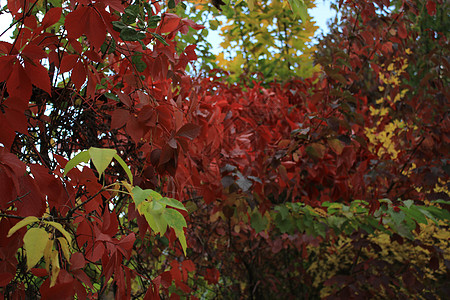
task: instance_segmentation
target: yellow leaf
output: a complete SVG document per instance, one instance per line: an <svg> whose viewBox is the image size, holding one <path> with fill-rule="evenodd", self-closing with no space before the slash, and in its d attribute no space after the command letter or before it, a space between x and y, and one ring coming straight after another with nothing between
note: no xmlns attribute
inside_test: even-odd
<svg viewBox="0 0 450 300"><path fill-rule="evenodd" d="M45 269L46 269L48 273L50 269L51 256L53 251L54 240L49 239L47 242L46 246L44 250L44 258L46 265L45 264Z"/></svg>
<svg viewBox="0 0 450 300"><path fill-rule="evenodd" d="M249 0L247 1L248 5L248 6L250 10L253 10L255 6L256 0Z"/></svg>
<svg viewBox="0 0 450 300"><path fill-rule="evenodd" d="M24 237L23 242L24 240L24 248L26 252L27 258L27 267L29 271L33 267L39 262L43 255L49 238L48 233L44 229L40 228L32 228L27 231Z"/></svg>
<svg viewBox="0 0 450 300"><path fill-rule="evenodd" d="M65 237L69 244L70 246L72 242L72 239L70 235L62 226L62 225L56 222L50 221L45 221L45 223L52 226L62 233L64 237Z"/></svg>
<svg viewBox="0 0 450 300"><path fill-rule="evenodd" d="M60 266L59 262L58 253L57 251L52 251L51 260L52 267L51 274L51 280L50 287L52 287L55 285L58 275L60 271Z"/></svg>
<svg viewBox="0 0 450 300"><path fill-rule="evenodd" d="M327 140L328 144L335 153L339 155L343 153L342 152L345 146L340 140L336 139L329 139Z"/></svg>
<svg viewBox="0 0 450 300"><path fill-rule="evenodd" d="M15 232L24 227L30 224L35 222L39 222L39 220L38 218L33 216L29 216L19 222L10 229L7 236L8 237L12 236Z"/></svg>
<svg viewBox="0 0 450 300"><path fill-rule="evenodd" d="M70 259L71 255L68 242L67 241L65 238L59 237L58 240L65 258L70 264Z"/></svg>

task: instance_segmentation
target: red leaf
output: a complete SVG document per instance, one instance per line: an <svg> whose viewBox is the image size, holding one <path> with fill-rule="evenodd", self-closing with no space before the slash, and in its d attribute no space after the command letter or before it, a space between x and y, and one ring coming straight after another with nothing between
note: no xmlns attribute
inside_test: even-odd
<svg viewBox="0 0 450 300"><path fill-rule="evenodd" d="M46 276L48 274L46 269L38 268L32 268L31 271L34 276L41 277Z"/></svg>
<svg viewBox="0 0 450 300"><path fill-rule="evenodd" d="M182 263L182 265L183 269L187 271L188 272L193 272L195 271L195 267L194 263L190 260L184 260Z"/></svg>
<svg viewBox="0 0 450 300"><path fill-rule="evenodd" d="M206 270L205 278L209 284L217 284L219 280L220 274L218 270L214 268L215 269L211 268Z"/></svg>
<svg viewBox="0 0 450 300"><path fill-rule="evenodd" d="M44 300L50 300L54 299L57 300L68 299L72 299L74 292L72 282L58 283L54 285L56 286L50 287L50 278L47 278L41 286L40 289L41 295L41 299Z"/></svg>
<svg viewBox="0 0 450 300"><path fill-rule="evenodd" d="M118 223L117 216L115 212L116 211L109 212L109 210L105 210L103 217L102 232L106 234L110 237L114 236L117 233L118 229Z"/></svg>
<svg viewBox="0 0 450 300"><path fill-rule="evenodd" d="M177 286L180 281L181 283L182 277L181 270L179 269L178 262L176 261L172 261L171 264L172 267L170 271L172 279L175 281L175 282Z"/></svg>
<svg viewBox="0 0 450 300"><path fill-rule="evenodd" d="M24 175L19 178L20 187L21 189L18 198L14 203L17 209L17 212L22 216L35 216L39 217L43 215L45 211L46 206L45 201L36 184L34 179L28 175Z"/></svg>
<svg viewBox="0 0 450 300"><path fill-rule="evenodd" d="M184 51L187 56L189 60L197 60L197 56L195 52L195 49L197 45L190 45L186 47Z"/></svg>
<svg viewBox="0 0 450 300"><path fill-rule="evenodd" d="M80 60L74 67L72 71L71 77L72 81L77 89L81 89L82 86L86 80L86 71L84 65Z"/></svg>
<svg viewBox="0 0 450 300"><path fill-rule="evenodd" d="M5 114L3 115L7 122L7 126L13 130L21 133L26 134L28 133L28 121L25 115L25 111L19 108L14 107L11 103L9 103L14 101L9 101L10 99L11 98L4 102L9 102L8 106L5 110ZM2 129L5 127L1 127Z"/></svg>
<svg viewBox="0 0 450 300"><path fill-rule="evenodd" d="M8 56L4 56L0 57L0 70L2 70L2 72L0 72L0 82L2 82L6 81L9 77L11 73L12 69L15 59L15 57L11 55L6 55Z"/></svg>
<svg viewBox="0 0 450 300"><path fill-rule="evenodd" d="M128 111L123 109L117 109L112 113L111 120L111 129L115 129L120 128L125 125L128 120L130 117L130 115Z"/></svg>
<svg viewBox="0 0 450 300"><path fill-rule="evenodd" d="M25 10L25 11L27 10L29 6L30 0L8 0L8 8L14 16L15 15L16 15L21 8Z"/></svg>
<svg viewBox="0 0 450 300"><path fill-rule="evenodd" d="M85 32L86 36L93 47L99 50L101 46L104 42L106 38L106 27L101 17L96 11L96 9L101 9L98 7L89 9L89 15L88 22L85 26Z"/></svg>
<svg viewBox="0 0 450 300"><path fill-rule="evenodd" d="M145 127L140 123L138 122L136 117L130 117L126 125L126 131L131 137L135 143L139 143L143 137L145 132L144 131Z"/></svg>
<svg viewBox="0 0 450 300"><path fill-rule="evenodd" d="M87 12L88 12L88 8L83 6L78 6L78 8L67 15L65 21L65 27L67 31L67 36L69 39L73 39L75 40L79 38L85 31L85 24L88 24L88 20L89 16Z"/></svg>
<svg viewBox="0 0 450 300"><path fill-rule="evenodd" d="M159 287L161 284L161 276L158 276L152 281L144 297L144 300L160 300L159 291ZM167 272L166 272L164 273L169 273Z"/></svg>
<svg viewBox="0 0 450 300"><path fill-rule="evenodd" d="M0 287L3 287L7 285L15 276L15 274L7 273L0 273Z"/></svg>
<svg viewBox="0 0 450 300"><path fill-rule="evenodd" d="M124 12L124 7L121 0L101 0L105 5L109 6L115 10L120 12Z"/></svg>
<svg viewBox="0 0 450 300"><path fill-rule="evenodd" d="M27 62L25 62L25 69L32 83L33 84L37 87L45 91L50 94L51 94L51 85L50 78L48 72L46 68L39 64L34 65L34 64Z"/></svg>
<svg viewBox="0 0 450 300"><path fill-rule="evenodd" d="M40 47L36 45L33 44L29 44L25 46L25 48L21 51L22 56L26 56L28 58L32 60L39 60L47 57L47 53Z"/></svg>
<svg viewBox="0 0 450 300"><path fill-rule="evenodd" d="M433 255L430 260L429 263L429 268L433 270L438 270L439 268L439 260L437 256L435 255Z"/></svg>
<svg viewBox="0 0 450 300"><path fill-rule="evenodd" d="M119 243L120 248L124 250L125 251L124 255L128 260L130 259L131 251L135 242L136 238L134 233L132 233L121 239Z"/></svg>
<svg viewBox="0 0 450 300"><path fill-rule="evenodd" d="M10 177L14 177L8 169L3 166L0 166L0 190L2 197L0 197L0 207L2 210L6 210L11 204L12 201L16 198L18 193L20 193L20 189L18 192L18 187L13 182L18 180L16 178L12 178Z"/></svg>
<svg viewBox="0 0 450 300"><path fill-rule="evenodd" d="M10 149L14 141L15 137L15 132L11 127L10 129L9 123L5 117L3 117L3 114L0 114L0 129L1 127L0 134L0 143L2 143L3 144L5 148ZM0 187L1 189L1 184Z"/></svg>
<svg viewBox="0 0 450 300"><path fill-rule="evenodd" d="M74 68L78 60L79 56L74 54L70 55L64 55L61 61L60 68L60 73L68 72Z"/></svg>
<svg viewBox="0 0 450 300"><path fill-rule="evenodd" d="M201 128L200 126L191 123L187 123L189 124L186 124L179 129L176 135L185 137L191 140L192 140L198 136L200 132Z"/></svg>
<svg viewBox="0 0 450 300"><path fill-rule="evenodd" d="M165 33L172 32L178 28L181 20L177 15L170 13L166 13L162 16L162 20L159 26L160 26L159 31L161 33Z"/></svg>
<svg viewBox="0 0 450 300"><path fill-rule="evenodd" d="M61 7L54 7L47 11L42 21L42 25L43 29L45 29L59 21L61 17L62 9Z"/></svg>
<svg viewBox="0 0 450 300"><path fill-rule="evenodd" d="M187 18L183 19L182 21L184 24L189 26L195 30L200 30L205 28L205 26L198 24L193 21L189 19L185 19Z"/></svg>
<svg viewBox="0 0 450 300"><path fill-rule="evenodd" d="M84 268L86 262L85 261L83 254L79 252L72 254L70 259L71 271L79 270L80 269Z"/></svg>
<svg viewBox="0 0 450 300"><path fill-rule="evenodd" d="M426 5L427 11L430 16L434 16L436 13L436 5L435 1L428 0Z"/></svg>
<svg viewBox="0 0 450 300"><path fill-rule="evenodd" d="M159 166L161 166L170 161L175 155L175 151L169 144L165 144L163 147L160 158L159 162Z"/></svg>
<svg viewBox="0 0 450 300"><path fill-rule="evenodd" d="M32 85L28 76L25 70L17 60L12 69L11 75L7 81L7 89L10 96L16 97L24 101L28 101L32 93Z"/></svg>
<svg viewBox="0 0 450 300"><path fill-rule="evenodd" d="M403 23L401 21L398 26L398 34L399 38L404 39L407 37L407 32L405 27Z"/></svg>
<svg viewBox="0 0 450 300"><path fill-rule="evenodd" d="M132 101L130 97L126 94L125 94L122 92L121 92L117 94L118 97L123 104L125 104L125 106L130 107L131 107Z"/></svg>

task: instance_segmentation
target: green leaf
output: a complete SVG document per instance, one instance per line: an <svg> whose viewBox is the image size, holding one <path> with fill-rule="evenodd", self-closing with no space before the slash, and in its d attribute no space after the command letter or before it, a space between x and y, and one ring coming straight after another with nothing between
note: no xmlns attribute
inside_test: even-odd
<svg viewBox="0 0 450 300"><path fill-rule="evenodd" d="M169 0L168 5L169 9L171 9L175 8L176 5L174 0Z"/></svg>
<svg viewBox="0 0 450 300"><path fill-rule="evenodd" d="M432 206L428 206L430 207L422 207L423 209L428 211L434 215L437 218L441 220L450 220L450 213L448 210Z"/></svg>
<svg viewBox="0 0 450 300"><path fill-rule="evenodd" d="M130 17L134 17L134 18L138 17L138 16L140 9L139 5L133 4L135 5L130 5L125 8L124 13Z"/></svg>
<svg viewBox="0 0 450 300"><path fill-rule="evenodd" d="M131 60L132 62L136 68L138 72L142 72L147 68L147 64L142 60L142 54L138 52L136 53L138 54L133 55Z"/></svg>
<svg viewBox="0 0 450 300"><path fill-rule="evenodd" d="M15 232L28 225L32 223L39 222L39 220L37 217L33 216L29 216L20 221L11 228L8 233L7 237L8 237L12 236Z"/></svg>
<svg viewBox="0 0 450 300"><path fill-rule="evenodd" d="M187 242L186 241L185 235L183 230L179 230L181 231L174 229L175 233L179 240L182 247L183 251L186 257Z"/></svg>
<svg viewBox="0 0 450 300"><path fill-rule="evenodd" d="M142 190L139 186L134 186L131 192L132 193L132 197L134 201L136 208L139 208L140 204L147 200L150 196L151 194L151 190L147 189L146 190Z"/></svg>
<svg viewBox="0 0 450 300"><path fill-rule="evenodd" d="M49 239L49 235L44 229L40 228L32 228L27 231L24 237L23 242L24 240L24 248L26 252L27 258L27 269L29 270L35 266L40 260L43 257L45 248Z"/></svg>
<svg viewBox="0 0 450 300"><path fill-rule="evenodd" d="M178 211L174 209L166 208L168 209L164 209L162 214L168 225L176 230L182 231L183 227L187 227L186 221L182 214Z"/></svg>
<svg viewBox="0 0 450 300"><path fill-rule="evenodd" d="M186 211L187 211L184 205L179 201L175 199L171 198L164 197L160 199L159 198L159 202L172 207Z"/></svg>
<svg viewBox="0 0 450 300"><path fill-rule="evenodd" d="M290 216L285 219L282 218L281 214L277 214L275 218L275 223L276 225L279 229L281 233L288 233L292 231L295 227L296 226L295 221L291 216Z"/></svg>
<svg viewBox="0 0 450 300"><path fill-rule="evenodd" d="M113 28L114 30L118 32L122 32L120 31L124 29L124 28L128 28L128 26L122 22L120 21L114 21L112 22Z"/></svg>
<svg viewBox="0 0 450 300"><path fill-rule="evenodd" d="M70 234L65 230L61 224L53 221L44 221L44 223L52 226L62 233L63 235L70 245L72 244L72 238Z"/></svg>
<svg viewBox="0 0 450 300"><path fill-rule="evenodd" d="M166 46L170 46L169 45L164 38L160 35L156 33L149 33L163 44Z"/></svg>
<svg viewBox="0 0 450 300"><path fill-rule="evenodd" d="M286 219L286 218L289 214L289 209L285 206L284 206L278 205L280 206L276 206L275 209L277 211L280 213L282 219Z"/></svg>
<svg viewBox="0 0 450 300"><path fill-rule="evenodd" d="M220 24L218 20L211 20L209 21L209 25L211 29L212 30L216 30Z"/></svg>
<svg viewBox="0 0 450 300"><path fill-rule="evenodd" d="M131 171L124 161L123 160L118 154L115 154L113 157L117 160L122 167L126 173L130 181L130 184L133 184L133 177Z"/></svg>
<svg viewBox="0 0 450 300"><path fill-rule="evenodd" d="M405 209L401 208L402 210L414 220L419 223L428 224L427 220L423 213L414 206L412 206L408 209Z"/></svg>
<svg viewBox="0 0 450 300"><path fill-rule="evenodd" d="M88 151L93 163L99 174L99 179L105 170L111 162L113 158L116 154L117 153L115 149L104 149L93 147L91 147Z"/></svg>
<svg viewBox="0 0 450 300"><path fill-rule="evenodd" d="M307 7L304 1L305 0L288 0L290 6L292 11L293 11L294 15L299 16L302 20L304 23L305 21L306 23L308 14L307 13Z"/></svg>
<svg viewBox="0 0 450 300"><path fill-rule="evenodd" d="M392 220L397 224L401 223L405 218L405 213L401 211L397 212L396 212L390 207L389 211L388 211L390 215Z"/></svg>
<svg viewBox="0 0 450 300"><path fill-rule="evenodd" d="M254 230L258 233L266 229L268 222L264 215L263 217L257 209L252 213L251 218L251 225Z"/></svg>
<svg viewBox="0 0 450 300"><path fill-rule="evenodd" d="M122 28L120 35L121 39L125 41L137 41L145 38L146 37L144 33L139 32L132 28L127 27L123 29Z"/></svg>
<svg viewBox="0 0 450 300"><path fill-rule="evenodd" d="M403 201L404 206L408 208L412 207L410 206L415 202L412 200L405 200L407 201Z"/></svg>
<svg viewBox="0 0 450 300"><path fill-rule="evenodd" d="M159 204L156 205L160 207L155 207L155 202L147 202L147 201L141 204L141 211L142 211L150 227L155 233L155 234L159 234L162 236L164 235L167 229L167 221L163 218L163 214L164 207L163 207Z"/></svg>
<svg viewBox="0 0 450 300"><path fill-rule="evenodd" d="M90 155L88 151L84 150L85 151L80 152L67 163L64 169L64 176L74 167L82 162L86 163L89 161L90 157Z"/></svg>
<svg viewBox="0 0 450 300"><path fill-rule="evenodd" d="M148 27L152 28L156 28L161 19L161 17L157 15L152 15L148 20Z"/></svg>
<svg viewBox="0 0 450 300"><path fill-rule="evenodd" d="M114 100L118 102L120 101L118 97L114 94L109 92L102 94L109 99Z"/></svg>

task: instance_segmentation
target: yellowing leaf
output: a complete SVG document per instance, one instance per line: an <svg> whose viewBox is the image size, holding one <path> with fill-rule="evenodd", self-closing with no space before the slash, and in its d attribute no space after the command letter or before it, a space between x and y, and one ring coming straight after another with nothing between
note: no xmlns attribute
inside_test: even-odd
<svg viewBox="0 0 450 300"><path fill-rule="evenodd" d="M186 257L186 255L187 244L186 239L183 230L176 230L175 228L175 233L179 240L182 247L183 251Z"/></svg>
<svg viewBox="0 0 450 300"><path fill-rule="evenodd" d="M167 222L163 217L163 213L164 207L160 204L156 204L153 202L147 202L147 201L141 204L141 212L144 216L148 223L150 227L155 233L156 234L164 235L167 229Z"/></svg>
<svg viewBox="0 0 450 300"><path fill-rule="evenodd" d="M33 216L29 216L20 221L11 228L8 233L7 237L8 237L12 236L15 232L28 225L32 223L39 222L39 220L37 217Z"/></svg>
<svg viewBox="0 0 450 300"><path fill-rule="evenodd" d="M183 227L187 227L186 221L182 214L178 211L173 209L168 208L164 210L163 215L164 218L169 226L179 231L183 231Z"/></svg>
<svg viewBox="0 0 450 300"><path fill-rule="evenodd" d="M133 177L131 171L124 161L123 160L118 154L115 154L113 157L117 160L124 170L129 178L131 185L133 182Z"/></svg>
<svg viewBox="0 0 450 300"><path fill-rule="evenodd" d="M65 258L70 264L70 259L71 255L68 242L67 241L65 238L59 237L58 240Z"/></svg>
<svg viewBox="0 0 450 300"><path fill-rule="evenodd" d="M64 168L64 176L74 167L82 162L88 163L90 157L88 151L82 151L74 157L68 162Z"/></svg>
<svg viewBox="0 0 450 300"><path fill-rule="evenodd" d="M94 165L98 172L100 177L111 162L114 156L116 155L117 151L114 149L104 149L93 147L91 147L88 151Z"/></svg>
<svg viewBox="0 0 450 300"><path fill-rule="evenodd" d="M342 152L345 146L340 140L336 139L329 139L327 141L329 145L334 152L339 155L343 153Z"/></svg>
<svg viewBox="0 0 450 300"><path fill-rule="evenodd" d="M27 269L29 270L33 267L39 262L43 255L49 238L48 233L44 229L40 228L32 228L27 231L24 237L23 242L24 240L24 248L26 252L27 258Z"/></svg>
<svg viewBox="0 0 450 300"><path fill-rule="evenodd" d="M51 272L51 280L50 287L52 287L55 285L58 275L60 271L60 267L58 253L57 251L52 251L51 258L51 263L52 267Z"/></svg>
<svg viewBox="0 0 450 300"><path fill-rule="evenodd" d="M44 258L46 265L45 264L45 269L46 269L48 273L50 270L51 257L53 250L54 240L50 240L50 238L47 242L47 243L44 250Z"/></svg>
<svg viewBox="0 0 450 300"><path fill-rule="evenodd" d="M256 1L257 0L248 0L247 3L250 10L254 10L255 5Z"/></svg>
<svg viewBox="0 0 450 300"><path fill-rule="evenodd" d="M164 197L160 199L159 202L168 206L169 206L186 211L187 211L184 205L179 201L175 199L171 198Z"/></svg>
<svg viewBox="0 0 450 300"><path fill-rule="evenodd" d="M302 21L305 22L307 18L307 7L303 0L288 0L290 6L292 11L293 11L294 15L301 17Z"/></svg>
<svg viewBox="0 0 450 300"><path fill-rule="evenodd" d="M70 234L62 227L62 225L56 222L50 221L46 221L43 223L45 223L52 226L62 233L64 237L65 237L69 244L70 246L72 243L72 238Z"/></svg>

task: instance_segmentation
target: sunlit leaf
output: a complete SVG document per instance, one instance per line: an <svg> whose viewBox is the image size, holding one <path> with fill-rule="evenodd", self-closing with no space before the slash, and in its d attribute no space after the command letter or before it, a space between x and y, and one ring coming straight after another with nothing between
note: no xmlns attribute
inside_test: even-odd
<svg viewBox="0 0 450 300"><path fill-rule="evenodd" d="M26 252L27 258L27 269L29 270L37 264L43 256L45 248L49 239L49 235L44 228L32 228L27 231L24 237L23 242L24 240L24 248Z"/></svg>
<svg viewBox="0 0 450 300"><path fill-rule="evenodd" d="M175 208L180 209L186 211L187 211L184 205L179 201L175 199L171 198L164 197L160 199L159 202Z"/></svg>
<svg viewBox="0 0 450 300"><path fill-rule="evenodd" d="M39 222L39 220L37 217L33 216L29 216L20 221L11 228L8 233L7 237L11 237L15 232L28 225L32 223Z"/></svg>
<svg viewBox="0 0 450 300"><path fill-rule="evenodd" d="M77 165L83 162L86 163L89 161L90 157L90 153L86 150L79 153L69 161L68 162L65 167L64 170L64 175L65 177L67 173Z"/></svg>
<svg viewBox="0 0 450 300"><path fill-rule="evenodd" d="M118 154L115 154L113 157L117 160L126 173L129 179L131 184L133 184L133 177L130 169L123 160Z"/></svg>
<svg viewBox="0 0 450 300"><path fill-rule="evenodd" d="M70 234L65 230L61 224L53 221L45 221L44 223L52 226L62 233L66 240L68 241L69 245L73 244L72 243L72 238Z"/></svg>
<svg viewBox="0 0 450 300"><path fill-rule="evenodd" d="M91 147L88 151L93 163L99 174L99 177L103 174L105 170L111 162L114 156L116 155L117 151L114 149L104 149L93 147Z"/></svg>

